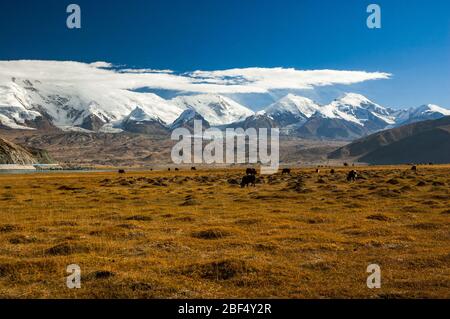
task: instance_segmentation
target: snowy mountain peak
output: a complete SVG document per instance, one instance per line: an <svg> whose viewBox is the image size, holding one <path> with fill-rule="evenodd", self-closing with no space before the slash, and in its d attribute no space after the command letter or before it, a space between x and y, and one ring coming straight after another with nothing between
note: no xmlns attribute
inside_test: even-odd
<svg viewBox="0 0 450 319"><path fill-rule="evenodd" d="M335 100L343 104L354 106L358 106L370 104L375 104L363 95L355 93L345 93L344 96L339 99Z"/></svg>
<svg viewBox="0 0 450 319"><path fill-rule="evenodd" d="M141 108L142 107L136 106L134 110L126 117L126 120L131 121L141 122L146 121L152 121L157 120L159 119L155 117L151 115L150 115Z"/></svg>
<svg viewBox="0 0 450 319"><path fill-rule="evenodd" d="M12 81L8 81L7 83L0 83L0 123L8 127L15 129L32 129L26 126L26 121L31 121L40 116L40 113L32 109L32 102L25 89L21 87Z"/></svg>
<svg viewBox="0 0 450 319"><path fill-rule="evenodd" d="M354 115L340 110L332 103L331 104L325 105L318 109L316 113L314 113L312 117L317 117L333 119L339 119L344 120L348 122L353 122L357 124L362 125L362 124Z"/></svg>
<svg viewBox="0 0 450 319"><path fill-rule="evenodd" d="M346 93L344 96L338 99L334 100L331 104L343 110L363 108L380 114L389 115L389 111L384 107L373 102L369 99L361 94L351 93Z"/></svg>
<svg viewBox="0 0 450 319"><path fill-rule="evenodd" d="M305 97L299 96L293 94L289 94L272 104L267 107L264 111L258 114L265 114L271 118L285 125L289 125L298 122L303 122L310 117L320 109L320 106L310 99Z"/></svg>
<svg viewBox="0 0 450 319"><path fill-rule="evenodd" d="M202 95L180 96L170 100L171 103L182 109L193 109L212 125L224 125L241 121L255 113L243 105L242 105L227 97L216 94L200 94Z"/></svg>
<svg viewBox="0 0 450 319"><path fill-rule="evenodd" d="M289 94L277 102L269 106L268 110L282 110L287 111L292 113L303 114L309 117L320 107L312 100L308 98L291 94Z"/></svg>
<svg viewBox="0 0 450 319"><path fill-rule="evenodd" d="M335 108L340 112L345 114L351 121L359 124L365 126L366 123L371 122L377 122L375 126L381 129L387 125L391 125L395 123L395 119L392 115L392 112L386 108L373 102L361 94L351 93L347 93L339 99L334 100L330 105Z"/></svg>
<svg viewBox="0 0 450 319"><path fill-rule="evenodd" d="M450 115L450 110L444 108L434 104L428 104L417 107L414 111L415 114L420 113L439 113L445 115Z"/></svg>
<svg viewBox="0 0 450 319"><path fill-rule="evenodd" d="M124 118L121 124L120 128L126 131L135 133L150 134L166 134L168 129L166 123L159 118L149 113L141 107L137 106L133 110L128 116Z"/></svg>
<svg viewBox="0 0 450 319"><path fill-rule="evenodd" d="M181 127L193 128L194 126L194 121L201 121L202 123L202 127L206 128L210 127L209 123L198 113L193 109L186 109L180 116L180 117L173 122L170 127L171 129L175 129Z"/></svg>
<svg viewBox="0 0 450 319"><path fill-rule="evenodd" d="M415 108L400 110L396 111L394 114L396 118L396 122L398 125L402 125L427 120L432 120L440 118L444 116L450 116L450 110L444 108L437 105L431 104L426 104Z"/></svg>

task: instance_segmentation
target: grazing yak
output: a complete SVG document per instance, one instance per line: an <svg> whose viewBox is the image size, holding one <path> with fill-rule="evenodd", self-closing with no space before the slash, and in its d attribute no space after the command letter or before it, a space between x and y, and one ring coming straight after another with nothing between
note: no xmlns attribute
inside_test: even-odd
<svg viewBox="0 0 450 319"><path fill-rule="evenodd" d="M348 173L347 177L347 181L355 181L358 177L357 171L353 170L352 170Z"/></svg>
<svg viewBox="0 0 450 319"><path fill-rule="evenodd" d="M250 175L245 175L242 179L241 184L241 188L248 187L251 185L255 187L256 187L256 176L252 174L248 174Z"/></svg>
<svg viewBox="0 0 450 319"><path fill-rule="evenodd" d="M287 168L284 168L282 171L282 175L286 174L290 174L291 173L291 169Z"/></svg>
<svg viewBox="0 0 450 319"><path fill-rule="evenodd" d="M413 172L417 172L417 166L415 165L411 167L411 169Z"/></svg>
<svg viewBox="0 0 450 319"><path fill-rule="evenodd" d="M179 169L177 168L175 168L175 171L179 171Z"/></svg>
<svg viewBox="0 0 450 319"><path fill-rule="evenodd" d="M123 169L119 169L118 172L120 174L125 174L125 170Z"/></svg>
<svg viewBox="0 0 450 319"><path fill-rule="evenodd" d="M196 167L191 167L191 170L194 171L196 170Z"/></svg>
<svg viewBox="0 0 450 319"><path fill-rule="evenodd" d="M335 174L335 170L333 169L331 169L330 172L331 174Z"/></svg>
<svg viewBox="0 0 450 319"><path fill-rule="evenodd" d="M257 173L256 169L252 168L247 168L246 171L246 175L256 175Z"/></svg>

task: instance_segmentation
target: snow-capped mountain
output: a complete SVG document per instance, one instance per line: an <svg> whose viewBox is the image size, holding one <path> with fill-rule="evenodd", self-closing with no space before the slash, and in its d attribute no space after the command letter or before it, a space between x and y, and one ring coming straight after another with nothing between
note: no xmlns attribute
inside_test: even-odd
<svg viewBox="0 0 450 319"><path fill-rule="evenodd" d="M100 130L104 125L110 123L117 125L126 121L138 121L140 117L144 116L143 120L160 122L164 125L169 126L187 109L192 109L212 125L223 125L241 121L254 114L254 112L229 98L220 95L208 94L189 96L181 96L170 100L166 100L152 93L140 93L127 90L92 87L88 85L52 84L15 78L0 86L0 121L2 125L16 129L31 129L36 126L31 123L39 118L45 118L55 126L63 130L84 129L94 131Z"/></svg>
<svg viewBox="0 0 450 319"><path fill-rule="evenodd" d="M288 132L310 137L317 135L317 137L335 138L352 138L360 136L370 132L380 130L395 124L395 119L392 110L379 105L371 101L362 95L351 93L347 93L342 97L333 101L329 104L325 105L320 105L309 99L291 94L288 95L271 105L259 114L266 115L275 121L278 127L286 128Z"/></svg>
<svg viewBox="0 0 450 319"><path fill-rule="evenodd" d="M378 105L362 95L353 93L346 94L326 105L319 105L311 100L290 94L269 106L264 111L257 113L273 119L278 127L283 128L290 134L297 134L303 137L309 137L351 139L389 128L413 122L431 119L436 119L450 114L450 110L433 105L427 105L407 110L398 111Z"/></svg>
<svg viewBox="0 0 450 319"><path fill-rule="evenodd" d="M405 110L393 110L375 103L360 94L348 93L326 105L321 105L307 98L289 94L257 113L229 98L218 94L207 94L180 96L167 100L155 94L122 89L114 80L92 81L85 81L77 74L67 81L62 77L56 78L32 74L30 78L21 76L6 76L0 72L0 126L15 129L51 129L111 132L126 131L149 134L167 133L171 129L178 127L192 127L193 120L202 120L205 128L210 126L227 127L279 127L283 134L295 134L307 137L343 138L350 139L397 126L425 120L436 119L450 115L450 110L431 104ZM80 72L86 69L89 71L94 66L82 65ZM60 69L65 72L72 70L74 66L69 63L69 67ZM97 67L95 72L102 72Z"/></svg>
<svg viewBox="0 0 450 319"><path fill-rule="evenodd" d="M289 94L284 97L269 106L259 114L265 114L279 124L279 125L284 126L290 125L296 123L304 123L309 118L316 112L320 109L319 105L310 99L292 94Z"/></svg>
<svg viewBox="0 0 450 319"><path fill-rule="evenodd" d="M169 101L172 104L182 109L193 109L205 119L210 125L215 126L230 124L232 123L241 121L254 114L253 111L229 98L215 94L200 94L202 95L184 96L176 97Z"/></svg>
<svg viewBox="0 0 450 319"><path fill-rule="evenodd" d="M27 94L27 90L13 82L10 83L0 85L0 123L4 126L16 129L31 129L27 126L26 122L34 120L42 114L32 108L32 98Z"/></svg>
<svg viewBox="0 0 450 319"><path fill-rule="evenodd" d="M136 108L125 118L123 122L148 122L159 121L161 120L157 117L153 115L148 114L144 109L138 106L136 106Z"/></svg>
<svg viewBox="0 0 450 319"><path fill-rule="evenodd" d="M46 118L55 126L62 129L81 128L92 130L97 130L107 123L120 121L129 115L138 106L147 114L151 115L153 119L158 120L166 124L170 124L182 113L182 109L152 93L138 93L127 90L79 85L75 86L70 83L51 84L39 81L14 78L0 86L0 120L2 125L14 128L33 128L32 122L39 118Z"/></svg>
<svg viewBox="0 0 450 319"><path fill-rule="evenodd" d="M164 134L168 132L166 125L161 119L154 115L149 114L141 107L137 106L129 115L122 120L120 127L124 130L129 132L147 134Z"/></svg>
<svg viewBox="0 0 450 319"><path fill-rule="evenodd" d="M202 123L202 128L205 129L210 127L210 124L198 113L193 109L186 109L180 116L178 119L173 122L170 126L171 129L174 129L182 127L184 128L193 129L194 127L194 121L201 121Z"/></svg>
<svg viewBox="0 0 450 319"><path fill-rule="evenodd" d="M335 100L331 103L326 108L333 111L333 114L338 115L344 119L348 120L373 130L382 129L387 126L395 124L395 119L392 115L392 111L371 101L362 95L353 93L347 93L342 98Z"/></svg>
<svg viewBox="0 0 450 319"><path fill-rule="evenodd" d="M394 114L396 121L396 125L404 125L426 120L431 120L438 119L445 116L450 116L450 110L441 107L436 105L430 104L426 104L428 105L423 105L418 107L409 109L396 111Z"/></svg>

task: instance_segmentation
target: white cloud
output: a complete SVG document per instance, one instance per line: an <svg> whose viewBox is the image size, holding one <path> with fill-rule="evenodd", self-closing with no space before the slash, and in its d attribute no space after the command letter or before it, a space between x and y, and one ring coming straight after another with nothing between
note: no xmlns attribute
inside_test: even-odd
<svg viewBox="0 0 450 319"><path fill-rule="evenodd" d="M381 72L351 71L339 70L298 70L290 68L248 68L211 71L198 71L181 74L177 74L170 70L136 69L114 69L110 63L104 62L95 62L90 64L75 62L45 61L22 60L18 61L0 61L0 81L10 81L12 77L58 83L72 86L95 85L100 88L115 89L135 89L145 87L160 89L206 93L265 93L277 89L311 89L315 87L339 84L352 84L370 80L389 79L392 74Z"/></svg>
<svg viewBox="0 0 450 319"><path fill-rule="evenodd" d="M113 65L111 63L100 61L96 62L90 63L91 66L98 68L111 68Z"/></svg>
<svg viewBox="0 0 450 319"><path fill-rule="evenodd" d="M148 69L135 69L125 68L127 69L122 69L118 70L118 72L123 73L166 73L170 74L175 72L174 71L165 69L167 70Z"/></svg>
<svg viewBox="0 0 450 319"><path fill-rule="evenodd" d="M250 87L255 87L266 90L281 89L310 89L316 86L323 86L337 84L352 84L370 80L387 79L392 75L388 73L378 72L354 71L324 70L298 70L290 68L246 68L242 69L232 69L220 71L196 71L190 74L193 77L210 83L228 85L243 83Z"/></svg>

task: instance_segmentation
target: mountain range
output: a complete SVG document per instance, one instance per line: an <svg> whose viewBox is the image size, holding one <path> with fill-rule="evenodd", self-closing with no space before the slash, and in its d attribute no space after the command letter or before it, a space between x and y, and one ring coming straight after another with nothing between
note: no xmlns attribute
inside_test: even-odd
<svg viewBox="0 0 450 319"><path fill-rule="evenodd" d="M37 129L113 133L121 131L146 134L164 134L177 127L192 127L193 119L202 120L206 127L269 127L279 127L282 133L305 138L324 139L353 140L383 130L421 121L440 118L450 114L450 110L430 104L408 109L396 110L376 104L360 94L348 93L326 105L321 105L305 97L289 94L259 112L255 112L226 96L217 94L208 94L177 96L171 99L164 99L154 93L145 93L119 89L110 90L106 87L92 87L92 85L73 85L69 83L47 83L37 80L13 78L0 82L0 128L31 130Z"/></svg>

